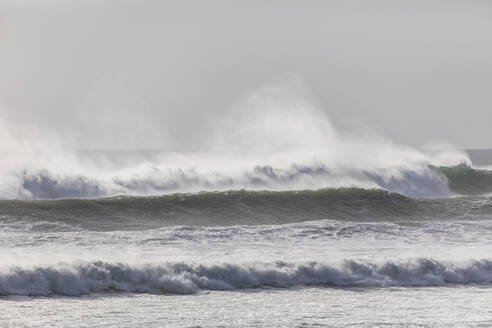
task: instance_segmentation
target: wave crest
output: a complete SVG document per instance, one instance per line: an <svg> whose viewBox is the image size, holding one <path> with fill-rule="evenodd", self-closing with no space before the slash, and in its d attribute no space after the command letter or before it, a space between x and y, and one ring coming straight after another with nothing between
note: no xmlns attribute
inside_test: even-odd
<svg viewBox="0 0 492 328"><path fill-rule="evenodd" d="M12 268L0 274L0 295L22 295L37 296L60 295L77 296L92 293L101 293L116 291L136 293L191 294L206 290L230 290L260 288L284 288L306 286L365 287L418 286L442 286L450 284L492 283L492 260L474 260L464 264L445 263L430 259L421 258L404 262L367 263L354 260L347 260L339 265L331 265L318 262L295 264L280 261L272 264L232 264L200 265L180 263L168 263L159 265L132 266L127 264L98 262L71 264L62 264L52 267L39 267L30 269Z"/></svg>
<svg viewBox="0 0 492 328"><path fill-rule="evenodd" d="M55 174L47 170L30 171L24 170L16 175L18 182L10 189L11 198L32 199L85 198L93 198L118 195L152 195L177 192L219 191L244 189L253 190L294 190L348 187L356 186L362 188L379 188L414 197L450 197L452 193L448 187L446 178L431 167L422 167L417 170L388 169L375 172L351 170L336 171L321 164L309 166L303 165L293 165L287 169L277 169L270 166L256 166L252 169L233 174L216 172L200 173L193 169L161 169L157 167L151 167L139 174L132 174L128 176L114 176L110 178L99 179L81 175L65 175Z"/></svg>

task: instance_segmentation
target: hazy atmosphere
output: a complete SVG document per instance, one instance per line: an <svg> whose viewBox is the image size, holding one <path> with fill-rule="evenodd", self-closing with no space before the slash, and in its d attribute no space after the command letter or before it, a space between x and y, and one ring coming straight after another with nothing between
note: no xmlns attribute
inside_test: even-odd
<svg viewBox="0 0 492 328"><path fill-rule="evenodd" d="M18 327L349 327L452 328L492 326L492 67L492 1L346 0L335 1L283 0L244 1L226 0L0 0L0 326Z"/></svg>
<svg viewBox="0 0 492 328"><path fill-rule="evenodd" d="M216 132L218 121L223 120L246 97L266 85L279 83L283 85L294 76L309 94L310 102L328 115L338 129L383 135L399 143L420 147L430 142L447 142L458 148L486 148L491 146L492 97L490 90L492 78L492 5L487 1L150 1L112 1L0 0L0 109L4 127L10 134L29 139L34 127L38 134L55 136L74 149L200 149L209 146L209 136Z"/></svg>

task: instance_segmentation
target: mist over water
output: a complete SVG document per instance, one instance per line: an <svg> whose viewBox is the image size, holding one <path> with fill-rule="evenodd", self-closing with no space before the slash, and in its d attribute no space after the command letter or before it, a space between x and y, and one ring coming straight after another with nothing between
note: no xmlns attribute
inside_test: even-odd
<svg viewBox="0 0 492 328"><path fill-rule="evenodd" d="M423 151L394 143L383 137L365 133L338 131L324 111L319 107L300 77L293 75L287 75L275 82L261 86L237 101L226 115L216 116L208 122L208 137L202 142L203 149L188 151L118 151L111 150L83 151L71 150L70 143L32 127L20 130L4 121L2 131L2 154L5 159L0 167L3 181L0 188L0 197L10 199L47 199L73 197L96 197L116 195L152 195L166 193L244 189L253 190L296 190L346 187L381 188L411 196L424 197L446 197L454 194L447 187L446 178L432 170L431 166L451 166L471 163L465 152L453 150Z"/></svg>

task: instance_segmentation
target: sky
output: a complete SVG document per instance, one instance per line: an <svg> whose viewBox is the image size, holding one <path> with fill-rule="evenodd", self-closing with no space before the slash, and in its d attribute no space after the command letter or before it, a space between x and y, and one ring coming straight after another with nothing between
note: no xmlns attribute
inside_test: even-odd
<svg viewBox="0 0 492 328"><path fill-rule="evenodd" d="M492 32L492 4L488 1L279 1L275 0L245 1L69 0L0 0L0 117L8 128L24 132L34 130L56 135L78 149L195 149L204 147L204 140L222 126L216 123L247 95L261 88L295 76L309 92L310 98L331 120L339 130L367 130L383 135L399 143L420 147L430 142L448 142L462 148L492 148Z"/></svg>

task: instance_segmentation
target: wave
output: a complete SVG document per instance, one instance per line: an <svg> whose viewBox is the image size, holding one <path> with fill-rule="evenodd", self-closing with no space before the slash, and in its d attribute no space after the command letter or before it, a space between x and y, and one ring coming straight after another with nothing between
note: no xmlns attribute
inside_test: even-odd
<svg viewBox="0 0 492 328"><path fill-rule="evenodd" d="M447 180L449 188L455 193L461 195L477 195L492 194L492 171L483 169L476 169L466 165L457 165L459 166L447 167L439 167L438 170Z"/></svg>
<svg viewBox="0 0 492 328"><path fill-rule="evenodd" d="M82 175L58 175L46 170L32 171L25 170L17 174L16 191L10 190L11 198L32 199L86 198L94 198L118 195L154 195L179 192L219 191L244 189L253 190L292 190L334 188L343 187L378 188L408 196L422 198L441 198L456 195L483 195L492 193L492 170L476 169L466 165L421 168L417 170L371 171L336 172L321 164L313 166L292 165L288 170L275 169L270 166L259 166L235 176L218 173L201 174L193 170L175 169L177 170L152 168L144 174L116 177L106 180L92 178Z"/></svg>
<svg viewBox="0 0 492 328"><path fill-rule="evenodd" d="M271 166L255 166L250 170L246 170L233 174L222 173L218 171L205 173L190 169L175 169L152 167L139 174L123 175L117 175L107 179L99 179L81 175L61 175L45 170L32 171L24 170L16 175L15 191L10 191L14 198L29 199L84 198L94 198L121 194L132 195L152 195L177 192L217 191L245 189L252 190L281 190L318 189L334 187L346 187L379 188L415 197L450 197L452 193L448 187L446 177L429 167L421 166L414 170L406 169L392 169L372 171L368 170L334 170L322 164L314 165L292 165L287 169L278 169Z"/></svg>
<svg viewBox="0 0 492 328"><path fill-rule="evenodd" d="M244 264L224 264L208 265L177 263L168 263L157 265L132 266L127 264L99 262L68 264L60 264L50 267L37 267L29 269L16 267L0 273L0 294L7 295L47 296L54 295L78 296L93 293L120 292L166 294L192 294L207 290L235 290L259 288L284 288L308 286L339 287L388 287L441 286L477 283L488 284L492 282L492 260L475 260L462 264L440 262L432 259L422 258L403 262L368 263L349 259L338 265L331 265L319 262L314 262L298 264L279 261L271 264L260 263Z"/></svg>
<svg viewBox="0 0 492 328"><path fill-rule="evenodd" d="M487 197L466 197L435 199L417 199L379 189L339 188L333 189L294 191L247 191L209 192L140 197L132 196L123 196L93 199L70 199L35 201L11 200L0 200L0 225L4 228L18 226L36 231L69 230L79 229L101 231L154 229L166 226L186 225L197 226L216 226L278 224L318 220L356 221L375 222L379 221L462 220L484 219L492 217L492 199Z"/></svg>

